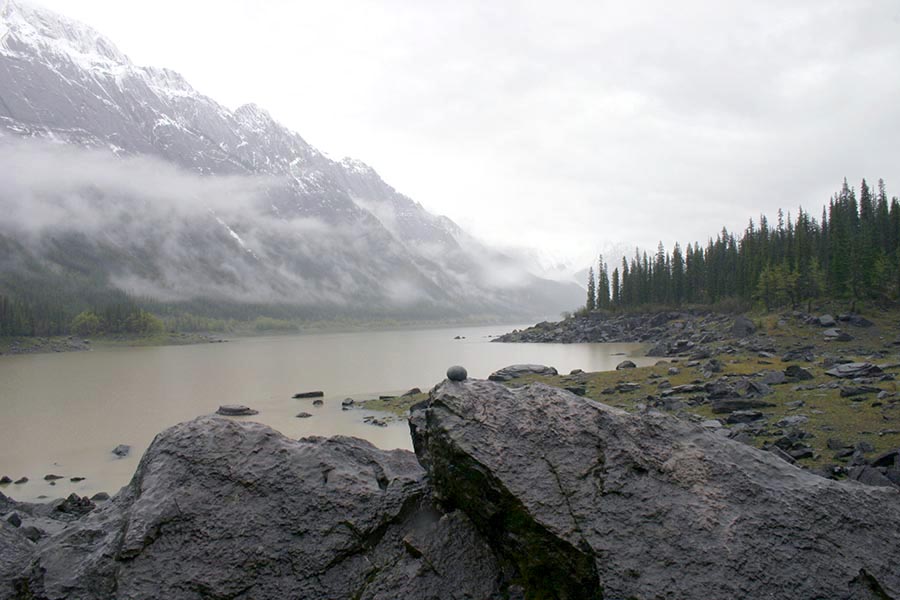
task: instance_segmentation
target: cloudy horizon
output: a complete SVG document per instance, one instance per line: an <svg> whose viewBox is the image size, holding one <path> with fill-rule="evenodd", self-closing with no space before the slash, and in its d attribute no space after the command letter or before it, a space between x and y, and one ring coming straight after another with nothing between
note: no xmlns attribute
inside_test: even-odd
<svg viewBox="0 0 900 600"><path fill-rule="evenodd" d="M436 213L446 214L479 237L499 246L534 247L543 255L582 264L601 250L706 239L724 226L740 231L750 218L803 206L816 215L845 177L853 184L885 178L890 196L900 193L900 149L891 135L900 129L900 78L892 75L900 61L900 5L891 1L763 3L736 7L710 2L581 3L456 3L344 2L339 4L273 1L261 6L246 1L115 3L104 0L42 0L37 3L84 22L111 39L137 64L168 67L182 73L198 90L232 108L253 101L331 157L351 156L372 165L388 183Z"/></svg>

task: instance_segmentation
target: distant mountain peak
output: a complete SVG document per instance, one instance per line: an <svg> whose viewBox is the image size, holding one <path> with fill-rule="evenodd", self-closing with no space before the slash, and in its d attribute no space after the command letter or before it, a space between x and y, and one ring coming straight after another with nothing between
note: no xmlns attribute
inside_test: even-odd
<svg viewBox="0 0 900 600"><path fill-rule="evenodd" d="M247 103L237 108L234 112L235 117L243 124L253 129L266 128L277 123L268 111L255 103Z"/></svg>
<svg viewBox="0 0 900 600"><path fill-rule="evenodd" d="M341 165L350 173L362 175L377 175L373 168L361 160L349 157L344 157L341 161Z"/></svg>
<svg viewBox="0 0 900 600"><path fill-rule="evenodd" d="M86 67L103 67L126 66L131 64L131 60L109 40L92 28L75 20L70 19L42 7L20 0L0 0L0 51L15 52L22 46L35 47L58 54L66 55L74 62Z"/></svg>

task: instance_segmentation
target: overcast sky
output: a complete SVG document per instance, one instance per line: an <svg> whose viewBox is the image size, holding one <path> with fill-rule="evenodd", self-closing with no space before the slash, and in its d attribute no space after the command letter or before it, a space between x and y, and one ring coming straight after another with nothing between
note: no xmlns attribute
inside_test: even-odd
<svg viewBox="0 0 900 600"><path fill-rule="evenodd" d="M37 0L41 4L88 23L112 39L135 63L170 67L184 74L195 88L230 107L254 101L333 158L350 155L374 166L385 180L432 211L448 215L480 237L502 245L535 246L552 256L586 260L608 245L639 245L653 250L660 239L670 249L674 241L703 240L723 227L742 230L750 217L800 205L817 213L845 176L856 186L861 178L885 178L890 195L900 195L900 0L691 1L430 1L160 0L137 2L102 0Z"/></svg>

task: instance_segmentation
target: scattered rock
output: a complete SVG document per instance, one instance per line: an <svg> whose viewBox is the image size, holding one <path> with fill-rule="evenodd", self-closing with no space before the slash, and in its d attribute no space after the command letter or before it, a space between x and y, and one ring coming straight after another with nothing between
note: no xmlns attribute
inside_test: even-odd
<svg viewBox="0 0 900 600"><path fill-rule="evenodd" d="M321 399L317 399L312 402L313 406L322 406L324 405L324 401Z"/></svg>
<svg viewBox="0 0 900 600"><path fill-rule="evenodd" d="M296 415L297 418L309 418L313 416L311 413L305 412L301 412Z"/></svg>
<svg viewBox="0 0 900 600"><path fill-rule="evenodd" d="M763 400L748 398L728 398L719 400L713 402L711 407L714 414L723 414L732 413L736 411L744 411L776 406L774 404Z"/></svg>
<svg viewBox="0 0 900 600"><path fill-rule="evenodd" d="M121 444L112 449L112 453L118 457L121 458L128 456L131 450L131 445Z"/></svg>
<svg viewBox="0 0 900 600"><path fill-rule="evenodd" d="M24 477L21 477L15 481L14 482L15 485L19 485L27 483L29 481L28 477L22 476Z"/></svg>
<svg viewBox="0 0 900 600"><path fill-rule="evenodd" d="M53 474L46 474L43 479L46 481L55 481L61 479L65 478L64 477L59 475Z"/></svg>
<svg viewBox="0 0 900 600"><path fill-rule="evenodd" d="M735 319L731 329L732 336L739 338L743 338L751 335L756 332L756 327L752 320L743 315L736 318Z"/></svg>
<svg viewBox="0 0 900 600"><path fill-rule="evenodd" d="M293 395L292 398L297 399L319 398L324 397L324 391L309 391L307 392L300 392Z"/></svg>
<svg viewBox="0 0 900 600"><path fill-rule="evenodd" d="M35 526L29 525L20 528L20 533L27 539L35 543L41 540L46 534L43 530Z"/></svg>
<svg viewBox="0 0 900 600"><path fill-rule="evenodd" d="M732 412L726 419L727 423L731 424L748 423L760 420L764 418L764 416L762 412L754 410L738 410Z"/></svg>
<svg viewBox="0 0 900 600"><path fill-rule="evenodd" d="M355 400L352 398L347 398L343 399L342 403L342 407L347 408L352 406L355 404Z"/></svg>
<svg viewBox="0 0 900 600"><path fill-rule="evenodd" d="M824 372L828 375L839 378L848 378L869 377L882 374L884 372L879 367L867 362L861 363L851 363L839 364Z"/></svg>
<svg viewBox="0 0 900 600"><path fill-rule="evenodd" d="M782 362L812 362L815 360L814 347L810 346L805 346L805 347L794 349L789 351L782 356Z"/></svg>
<svg viewBox="0 0 900 600"><path fill-rule="evenodd" d="M584 373L585 372L581 369L572 369L569 374L572 375L576 375Z"/></svg>
<svg viewBox="0 0 900 600"><path fill-rule="evenodd" d="M626 360L621 362L616 366L616 370L632 369L636 368L636 364L630 360Z"/></svg>
<svg viewBox="0 0 900 600"><path fill-rule="evenodd" d="M70 478L70 482L71 482L75 483L83 481L87 478L79 476L75 476Z"/></svg>
<svg viewBox="0 0 900 600"><path fill-rule="evenodd" d="M259 414L257 413L259 412L243 405L223 405L216 411L218 415L229 416L246 416Z"/></svg>
<svg viewBox="0 0 900 600"><path fill-rule="evenodd" d="M814 377L809 371L797 365L790 365L785 369L784 373L786 377L793 381L799 381L812 380Z"/></svg>
<svg viewBox="0 0 900 600"><path fill-rule="evenodd" d="M879 469L864 465L851 468L848 474L849 479L871 486L886 487L893 488L895 484L882 473Z"/></svg>
<svg viewBox="0 0 900 600"><path fill-rule="evenodd" d="M761 381L768 385L777 385L787 383L787 377L784 372L778 371L766 371L761 374L762 376Z"/></svg>
<svg viewBox="0 0 900 600"><path fill-rule="evenodd" d="M402 394L402 397L408 397L420 394L423 393L421 389L417 387L415 387Z"/></svg>
<svg viewBox="0 0 900 600"><path fill-rule="evenodd" d="M56 510L62 513L81 516L90 512L97 506L87 497L80 497L76 494L72 492L66 499L59 502L56 506Z"/></svg>
<svg viewBox="0 0 900 600"><path fill-rule="evenodd" d="M840 396L846 398L852 398L867 394L877 393L881 391L880 388L862 385L860 386L843 386L840 390Z"/></svg>
<svg viewBox="0 0 900 600"><path fill-rule="evenodd" d="M467 372L465 368L458 365L449 367L446 375L449 380L458 382L467 380Z"/></svg>
<svg viewBox="0 0 900 600"><path fill-rule="evenodd" d="M835 327L837 323L832 315L828 314L824 314L818 318L818 324L823 327L829 327L827 328Z"/></svg>
<svg viewBox="0 0 900 600"><path fill-rule="evenodd" d="M809 423L809 417L802 415L793 415L791 416L787 416L776 422L776 427L789 428L795 428L803 425Z"/></svg>
<svg viewBox="0 0 900 600"><path fill-rule="evenodd" d="M7 476L3 476L0 480L0 485L7 485L13 482L11 478Z"/></svg>
<svg viewBox="0 0 900 600"><path fill-rule="evenodd" d="M497 382L505 382L526 375L540 375L551 376L558 375L558 371L553 367L535 364L516 364L501 369L491 374L487 379Z"/></svg>
<svg viewBox="0 0 900 600"><path fill-rule="evenodd" d="M90 501L97 502L106 501L110 499L110 495L105 492L99 492L90 497Z"/></svg>
<svg viewBox="0 0 900 600"><path fill-rule="evenodd" d="M13 512L7 516L6 521L15 528L19 528L22 524L22 520L19 514L15 512Z"/></svg>

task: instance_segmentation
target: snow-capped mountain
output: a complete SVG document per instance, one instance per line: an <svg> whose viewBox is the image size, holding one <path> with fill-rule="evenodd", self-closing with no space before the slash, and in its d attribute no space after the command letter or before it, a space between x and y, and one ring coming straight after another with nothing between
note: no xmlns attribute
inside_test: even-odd
<svg viewBox="0 0 900 600"><path fill-rule="evenodd" d="M577 287L533 277L508 257L475 241L448 218L434 215L384 182L372 168L353 158L335 162L252 103L232 111L199 92L175 71L136 65L110 41L87 26L20 0L0 0L0 211L7 215L0 223L0 292L25 278L80 278L117 287L133 294L170 302L205 300L318 307L361 314L413 313L432 316L475 314L547 314L570 308L581 300Z"/></svg>

